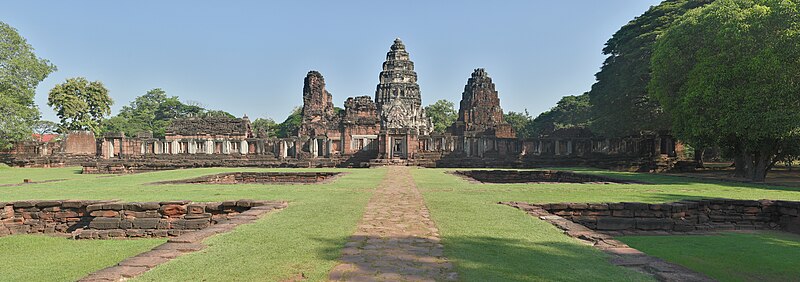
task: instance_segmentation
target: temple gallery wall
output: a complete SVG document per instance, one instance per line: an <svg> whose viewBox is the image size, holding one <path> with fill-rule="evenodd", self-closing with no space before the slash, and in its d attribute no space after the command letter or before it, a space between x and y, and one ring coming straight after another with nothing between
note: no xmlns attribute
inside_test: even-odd
<svg viewBox="0 0 800 282"><path fill-rule="evenodd" d="M349 97L344 102L344 110L336 112L331 94L326 90L324 76L316 71L308 71L302 90L303 101L301 126L294 136L287 138L270 137L263 132L253 132L249 118L190 118L174 120L162 140L145 131L132 138L120 132L95 136L90 132L71 132L58 142L21 142L9 151L0 152L0 160L11 165L37 167L83 165L85 173L121 173L193 167L365 167L392 164L416 165L430 167L534 167L542 165L575 165L643 171L659 171L674 168L677 145L668 132L655 133L610 139L597 136L588 130L575 128L558 130L549 135L530 139L517 138L513 128L504 120L498 92L487 71L481 68L475 69L467 81L461 96L457 119L444 134L432 133L433 126L422 105L422 94L410 56L403 42L396 38L387 53L373 97L367 96Z"/></svg>

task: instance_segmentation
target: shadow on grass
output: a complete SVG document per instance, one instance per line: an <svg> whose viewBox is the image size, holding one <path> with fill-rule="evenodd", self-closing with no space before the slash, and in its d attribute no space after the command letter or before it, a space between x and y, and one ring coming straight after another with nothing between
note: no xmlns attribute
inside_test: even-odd
<svg viewBox="0 0 800 282"><path fill-rule="evenodd" d="M450 264L455 265L459 281L538 281L544 280L569 281L603 280L608 281L635 281L648 280L646 276L608 264L604 255L588 246L563 242L549 241L540 242L494 237L447 237L442 241L445 249L444 253L433 247L436 241L414 237L392 237L352 236L342 250L341 240L317 239L326 246L319 255L328 259L338 260L339 265L331 271L331 280L357 280L367 277L376 277L417 280L434 279L438 281L452 279ZM435 258L445 255L451 263L441 262Z"/></svg>

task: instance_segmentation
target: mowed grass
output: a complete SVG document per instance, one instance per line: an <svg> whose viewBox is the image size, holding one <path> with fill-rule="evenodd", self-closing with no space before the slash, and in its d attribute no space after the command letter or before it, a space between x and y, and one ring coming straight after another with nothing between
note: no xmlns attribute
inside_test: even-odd
<svg viewBox="0 0 800 282"><path fill-rule="evenodd" d="M0 251L4 260L0 264L0 281L75 281L94 271L113 265L126 258L148 250L166 241L165 239L113 240L99 240L95 241L83 240L71 240L40 235L25 235L0 237Z"/></svg>
<svg viewBox="0 0 800 282"><path fill-rule="evenodd" d="M20 186L0 187L0 201L10 201L27 199L118 199L124 201L162 201L173 200L216 201L243 199L285 200L289 202L289 208L270 214L251 224L240 226L232 232L218 235L203 241L209 246L202 251L183 256L160 266L138 278L144 281L185 281L189 280L224 281L279 281L303 275L313 282L327 279L327 272L334 266L347 239L355 230L364 208L372 192L385 175L386 169L352 170L334 169L272 169L210 168L170 171L114 176L79 175L63 182L34 184ZM152 185L151 182L181 179L231 171L338 171L347 173L331 183L306 185L272 185L250 184L224 185L185 184L171 185ZM87 246L81 251L102 254L103 250L94 248L90 245L102 241L85 241ZM10 169L15 174L23 175L40 173L40 169ZM60 173L75 172L77 168L51 169ZM0 247L0 253L15 252L13 248ZM14 236L32 240L36 240L37 236ZM62 280L67 281L73 279L40 279L45 281ZM64 258L63 264L75 262ZM86 264L85 269L98 270ZM72 243L60 238L64 245Z"/></svg>
<svg viewBox="0 0 800 282"><path fill-rule="evenodd" d="M638 273L609 265L603 253L564 235L556 228L521 211L497 203L501 201L516 201L540 203L563 202L611 202L636 201L656 203L690 199L719 197L742 199L773 199L800 200L800 189L747 184L716 182L701 182L693 179L657 175L615 172L587 169L579 169L584 172L600 174L655 183L651 185L595 184L490 184L472 183L452 174L448 174L446 169L427 169L419 168L412 171L415 180L423 195L442 236L446 255L454 261L461 279L468 281L536 281L547 280L570 281L623 281L648 280L649 278Z"/></svg>
<svg viewBox="0 0 800 282"><path fill-rule="evenodd" d="M719 235L697 236L626 236L619 239L629 245L646 253L671 262L677 263L721 281L800 281L800 235L764 231L748 233L724 233Z"/></svg>

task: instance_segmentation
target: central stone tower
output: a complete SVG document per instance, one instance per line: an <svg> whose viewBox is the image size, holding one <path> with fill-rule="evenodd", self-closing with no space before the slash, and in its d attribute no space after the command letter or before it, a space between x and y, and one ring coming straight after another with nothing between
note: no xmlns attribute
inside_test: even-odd
<svg viewBox="0 0 800 282"><path fill-rule="evenodd" d="M404 159L413 157L419 147L418 136L429 134L433 127L431 121L426 115L422 106L420 89L417 83L417 75L414 69L414 64L410 59L402 41L398 38L394 42L386 56L386 60L383 64L376 90L375 99L380 119L380 138L379 157L390 159L396 158Z"/></svg>
<svg viewBox="0 0 800 282"><path fill-rule="evenodd" d="M402 41L398 37L390 48L380 74L375 96L375 100L380 113L381 129L415 129L419 135L429 134L432 127L431 121L427 117L422 106L420 89L417 83L417 75L414 69L414 64L410 59Z"/></svg>

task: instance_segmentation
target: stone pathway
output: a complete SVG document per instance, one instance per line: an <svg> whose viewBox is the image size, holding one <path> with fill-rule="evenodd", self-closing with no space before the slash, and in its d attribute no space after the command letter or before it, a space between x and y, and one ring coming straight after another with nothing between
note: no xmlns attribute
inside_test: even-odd
<svg viewBox="0 0 800 282"><path fill-rule="evenodd" d="M423 198L414 183L408 167L398 166L390 166L386 177L374 193L367 206L365 212L356 232L345 246L340 262L329 274L329 279L333 281L454 281L458 279L454 268L443 255L443 247L440 243L438 230L431 219Z"/></svg>

